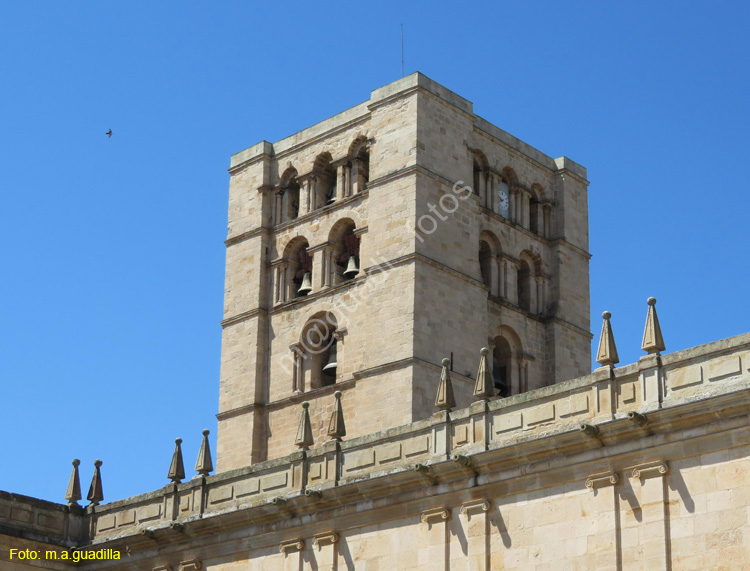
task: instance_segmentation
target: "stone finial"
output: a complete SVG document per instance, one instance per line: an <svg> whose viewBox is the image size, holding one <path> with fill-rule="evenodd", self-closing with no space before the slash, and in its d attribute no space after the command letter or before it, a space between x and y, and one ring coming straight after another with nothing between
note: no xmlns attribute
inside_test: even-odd
<svg viewBox="0 0 750 571"><path fill-rule="evenodd" d="M309 402L306 401L302 403L302 411L300 416L298 428L294 444L301 449L306 450L314 443L314 439L312 433L311 423L308 408L309 410Z"/></svg>
<svg viewBox="0 0 750 571"><path fill-rule="evenodd" d="M477 374L473 396L483 400L488 400L495 396L495 391L494 384L488 361L489 348L483 347L480 351L480 359L479 368Z"/></svg>
<svg viewBox="0 0 750 571"><path fill-rule="evenodd" d="M213 471L213 467L210 448L208 438L210 432L207 428L202 431L203 437L197 460L194 469L201 475L208 476L211 471Z"/></svg>
<svg viewBox="0 0 750 571"><path fill-rule="evenodd" d="M175 448L169 470L167 477L174 483L180 483L185 477L184 465L181 448L182 439L178 437L175 441Z"/></svg>
<svg viewBox="0 0 750 571"><path fill-rule="evenodd" d="M611 315L610 311L605 311L602 315L604 320L601 333L597 354L596 362L604 366L613 366L620 361L617 351L610 321Z"/></svg>
<svg viewBox="0 0 750 571"><path fill-rule="evenodd" d="M436 398L435 405L438 409L449 411L456 406L456 402L454 396L451 378L449 369L450 365L450 359L444 358L442 361L442 370Z"/></svg>
<svg viewBox="0 0 750 571"><path fill-rule="evenodd" d="M86 498L90 501L90 505L98 506L102 500L103 502L103 489L100 468L104 462L98 459L94 461L95 469L91 484Z"/></svg>
<svg viewBox="0 0 750 571"><path fill-rule="evenodd" d="M334 408L329 423L327 435L333 440L339 441L346 435L346 431L343 412L341 404L341 398L342 394L341 391L335 391L334 394L335 399Z"/></svg>
<svg viewBox="0 0 750 571"><path fill-rule="evenodd" d="M65 497L69 506L78 506L78 500L82 499L78 467L80 464L80 459L73 459L72 463L73 467Z"/></svg>
<svg viewBox="0 0 750 571"><path fill-rule="evenodd" d="M665 346L655 306L657 300L653 297L649 297L647 301L649 306L642 344L642 349L650 354L657 354L665 350Z"/></svg>

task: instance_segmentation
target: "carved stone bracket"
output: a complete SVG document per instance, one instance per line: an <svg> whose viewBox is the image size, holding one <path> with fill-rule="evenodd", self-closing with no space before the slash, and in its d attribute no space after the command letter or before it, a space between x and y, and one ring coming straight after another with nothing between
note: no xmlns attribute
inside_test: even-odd
<svg viewBox="0 0 750 571"><path fill-rule="evenodd" d="M451 513L447 508L443 507L425 511L421 515L421 521L424 523L430 523L431 520L446 520L450 519Z"/></svg>
<svg viewBox="0 0 750 571"><path fill-rule="evenodd" d="M319 550L322 546L336 543L339 539L339 535L334 531L329 531L317 535L313 537L313 546Z"/></svg>
<svg viewBox="0 0 750 571"><path fill-rule="evenodd" d="M645 479L663 476L668 473L669 468L666 462L659 461L648 463L633 467L632 470L632 474L631 478L634 479L644 480Z"/></svg>
<svg viewBox="0 0 750 571"><path fill-rule="evenodd" d="M337 328L333 333L334 338L338 341L342 341L344 337L348 332L348 329L344 327L345 328Z"/></svg>
<svg viewBox="0 0 750 571"><path fill-rule="evenodd" d="M202 569L202 561L195 559L192 559L181 562L179 567L179 571L197 571Z"/></svg>
<svg viewBox="0 0 750 571"><path fill-rule="evenodd" d="M619 480L618 475L613 472L607 472L591 475L586 480L586 487L591 490L594 490L598 487L602 487L616 484Z"/></svg>
<svg viewBox="0 0 750 571"><path fill-rule="evenodd" d="M298 538L287 540L280 543L280 552L286 554L294 552L301 551L304 547L305 543L303 539Z"/></svg>
<svg viewBox="0 0 750 571"><path fill-rule="evenodd" d="M461 505L460 511L462 515L467 515L471 512L481 511L482 512L487 512L490 508L490 504L488 500L482 499L470 501Z"/></svg>

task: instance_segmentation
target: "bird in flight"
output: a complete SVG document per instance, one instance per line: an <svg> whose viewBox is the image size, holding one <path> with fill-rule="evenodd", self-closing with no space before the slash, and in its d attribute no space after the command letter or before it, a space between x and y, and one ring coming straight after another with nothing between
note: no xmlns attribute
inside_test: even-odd
<svg viewBox="0 0 750 571"><path fill-rule="evenodd" d="M110 128L106 133L108 136L108 138L111 138L112 134L112 130Z"/></svg>

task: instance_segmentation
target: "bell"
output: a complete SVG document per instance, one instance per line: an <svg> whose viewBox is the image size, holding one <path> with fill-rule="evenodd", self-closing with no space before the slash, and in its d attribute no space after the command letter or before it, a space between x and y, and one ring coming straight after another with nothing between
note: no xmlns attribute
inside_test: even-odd
<svg viewBox="0 0 750 571"><path fill-rule="evenodd" d="M343 274L345 278L350 279L354 278L359 272L358 264L355 256L351 255L348 260L347 267Z"/></svg>
<svg viewBox="0 0 750 571"><path fill-rule="evenodd" d="M302 296L307 295L312 289L311 278L311 274L309 271L304 273L302 281L297 291L297 295Z"/></svg>
<svg viewBox="0 0 750 571"><path fill-rule="evenodd" d="M337 341L334 339L331 344L329 351L328 357L328 361L322 369L322 372L332 374L335 370L337 366Z"/></svg>

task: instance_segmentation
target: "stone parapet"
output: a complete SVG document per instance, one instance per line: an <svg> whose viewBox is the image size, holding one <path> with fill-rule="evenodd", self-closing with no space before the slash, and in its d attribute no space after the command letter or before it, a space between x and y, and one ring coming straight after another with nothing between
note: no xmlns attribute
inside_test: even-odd
<svg viewBox="0 0 750 571"><path fill-rule="evenodd" d="M107 504L78 509L0 491L0 530L5 535L53 545L101 547L126 540L131 545L180 535L195 526L229 525L241 521L278 521L285 514L295 516L387 497L396 492L417 494L428 483L446 492L460 488L468 477L481 486L528 474L529 466L561 467L572 457L595 459L604 446L625 456L639 449L638 439L650 435L668 444L671 433L714 422L732 423L747 412L750 400L750 333L668 355L643 357L640 362L620 368L603 367L586 376L504 399L476 402L466 408L450 412L442 411L424 420L341 442L328 442L316 448L212 476L200 476L183 483L170 483L162 489ZM635 478L649 477L649 465L630 474ZM591 476L589 487L595 488L597 480ZM653 469L665 471L660 460ZM618 480L606 473L611 484Z"/></svg>

